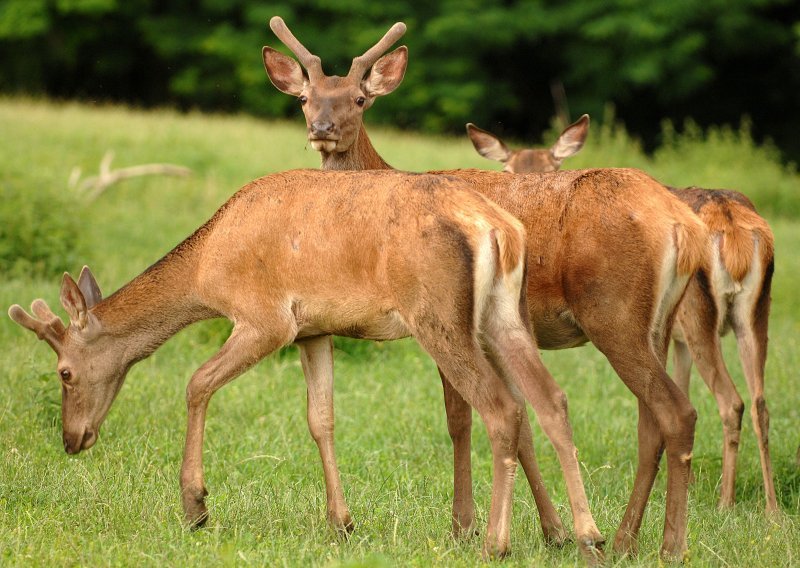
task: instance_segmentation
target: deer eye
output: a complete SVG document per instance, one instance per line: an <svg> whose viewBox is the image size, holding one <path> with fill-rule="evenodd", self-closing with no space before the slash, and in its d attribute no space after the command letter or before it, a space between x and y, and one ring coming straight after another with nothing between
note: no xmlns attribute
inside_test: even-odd
<svg viewBox="0 0 800 568"><path fill-rule="evenodd" d="M365 97L361 96L360 96L356 98L355 102L359 107L363 107L366 101Z"/></svg>
<svg viewBox="0 0 800 568"><path fill-rule="evenodd" d="M304 95L301 95L298 99L301 105L305 105L308 100L308 97Z"/></svg>
<svg viewBox="0 0 800 568"><path fill-rule="evenodd" d="M68 382L72 377L71 372L67 369L62 369L59 373L60 376L63 381Z"/></svg>

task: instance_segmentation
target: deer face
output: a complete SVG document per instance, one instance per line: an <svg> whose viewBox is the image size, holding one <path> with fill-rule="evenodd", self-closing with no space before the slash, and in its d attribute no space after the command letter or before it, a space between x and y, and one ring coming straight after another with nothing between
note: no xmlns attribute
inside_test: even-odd
<svg viewBox="0 0 800 568"><path fill-rule="evenodd" d="M325 77L314 86L307 82L298 97L306 119L308 140L314 150L331 153L335 151L343 152L349 149L355 141L362 123L363 111L375 100L358 85L353 84L345 78L337 77Z"/></svg>
<svg viewBox="0 0 800 568"><path fill-rule="evenodd" d="M475 148L479 154L487 158L502 162L504 166L504 171L511 173L552 172L559 169L563 160L577 153L582 147L588 134L589 116L585 114L577 121L570 125L563 131L554 145L549 148L513 150L509 149L501 139L490 133L479 128L471 123L467 123L467 132Z"/></svg>
<svg viewBox="0 0 800 568"><path fill-rule="evenodd" d="M405 32L404 24L395 24L378 44L374 46L363 55L354 59L347 77L327 76L322 71L320 58L311 54L291 33L280 18L276 17L269 23L278 37L297 55L305 69L296 61L269 47L263 47L262 54L266 71L274 86L284 93L297 97L305 115L309 142L315 150L327 153L348 151L356 141L362 125L363 112L373 104L375 98L393 92L401 82L407 65L407 50L405 45L382 57L377 58Z"/></svg>
<svg viewBox="0 0 800 568"><path fill-rule="evenodd" d="M65 327L60 318L54 314L43 300L36 300L32 305L33 317L16 304L9 309L9 316L20 325L32 331L51 346L58 356L56 371L62 388L62 422L64 447L67 453L74 454L91 447L97 441L99 428L105 417L124 380L128 366L112 348L111 338L104 334L100 323L90 310L101 298L100 290L87 266L83 268L78 284L65 272L61 290L61 301L70 318L70 324Z"/></svg>

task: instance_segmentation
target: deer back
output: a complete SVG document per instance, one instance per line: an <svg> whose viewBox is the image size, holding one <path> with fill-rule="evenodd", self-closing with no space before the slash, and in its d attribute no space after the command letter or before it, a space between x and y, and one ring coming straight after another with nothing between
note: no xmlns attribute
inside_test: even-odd
<svg viewBox="0 0 800 568"><path fill-rule="evenodd" d="M580 294L588 294L593 282L603 280L607 296L610 287L616 286L618 297L631 297L627 292L633 282L659 291L656 280L663 277L663 265L673 250L677 256L675 260L677 274L687 278L707 259L706 229L698 217L662 185L637 169L596 169L563 171L545 174L512 174L480 170L464 169L437 172L468 181L470 186L522 221L527 230L528 296L537 300L529 304L538 342L544 348L562 347L586 341L582 336L562 337L562 326L552 323L553 314L565 313Z"/></svg>
<svg viewBox="0 0 800 568"><path fill-rule="evenodd" d="M500 271L511 271L523 256L524 238L518 221L456 179L391 171L365 172L329 172L302 170L270 175L248 184L229 200L207 226L198 265L198 290L205 302L230 319L255 318L257 313L269 313L278 308L295 312L300 322L299 336L323 333L369 337L377 332L365 323L396 308L413 310L433 284L444 290L457 288L457 278L471 278L472 263L488 234L493 231L509 242L502 245ZM231 295L228 284L234 282L236 293Z"/></svg>

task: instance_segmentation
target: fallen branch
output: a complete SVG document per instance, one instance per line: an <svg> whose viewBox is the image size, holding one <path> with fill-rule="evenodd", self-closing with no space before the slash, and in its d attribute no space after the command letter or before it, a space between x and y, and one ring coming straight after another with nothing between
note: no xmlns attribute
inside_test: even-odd
<svg viewBox="0 0 800 568"><path fill-rule="evenodd" d="M100 162L99 175L88 177L81 181L81 169L77 167L73 168L68 181L68 186L87 197L90 201L96 199L110 186L124 179L148 175L167 175L184 177L189 175L193 172L187 167L170 164L145 164L112 170L111 165L114 155L113 151L108 150Z"/></svg>

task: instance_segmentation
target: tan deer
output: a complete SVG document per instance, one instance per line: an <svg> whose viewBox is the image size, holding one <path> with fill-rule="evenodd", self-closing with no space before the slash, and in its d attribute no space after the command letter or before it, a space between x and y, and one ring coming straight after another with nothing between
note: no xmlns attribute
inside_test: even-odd
<svg viewBox="0 0 800 568"><path fill-rule="evenodd" d="M576 506L584 511L583 521L593 526L573 445L564 396L542 364L528 330L525 285L525 231L516 219L470 189L467 183L446 177L392 172L327 172L300 170L263 177L241 188L210 220L154 265L105 300L89 269L84 267L77 284L65 273L60 296L70 322L66 327L41 299L32 304L33 317L14 304L9 317L47 342L58 355L57 371L62 385L63 442L68 454L90 448L129 369L191 322L224 316L234 322L233 332L218 353L194 373L187 387L188 427L180 481L185 520L195 527L207 522L202 461L203 431L208 404L213 393L277 349L292 342L298 344L308 387L308 413L310 433L320 446L326 478L337 478L327 492L329 520L342 531L352 528L348 510L336 507L343 499L331 447L323 443L332 428L331 386L333 379L330 334L379 340L413 336L448 376L457 392L473 405L485 421L493 453L492 499L485 548L488 555L504 555L509 549L509 522L520 422L525 409L517 386L537 412L540 423L555 445Z"/></svg>
<svg viewBox="0 0 800 568"><path fill-rule="evenodd" d="M676 308L690 278L706 255L706 229L691 210L645 173L630 169L600 169L571 172L520 176L475 170L437 172L469 181L472 187L520 219L527 228L528 309L539 348L552 349L572 347L591 341L605 354L618 374L639 400L639 467L630 500L613 547L624 554L636 551L640 525L663 451L667 450L667 507L662 552L665 557L680 558L687 549L686 536L688 482L696 414L687 397L666 374L664 364ZM380 169L389 167L374 149L363 126L363 112L379 96L392 92L401 83L407 64L407 50L404 46L382 55L405 31L403 24L395 24L377 44L355 60L346 78L325 76L319 59L296 39L280 18L274 17L269 26L303 64L266 46L262 53L267 74L276 88L299 99L305 116L310 144L321 152L323 169ZM454 482L453 527L456 534L471 534L474 521L470 457L471 408L452 386L448 372L441 370L449 430L454 447ZM523 455L518 456L535 498L546 540L563 541L564 529L543 485L533 454ZM603 544L600 538L575 526L578 543L584 551ZM327 443L333 448L332 433Z"/></svg>
<svg viewBox="0 0 800 568"><path fill-rule="evenodd" d="M498 137L491 133L479 128L472 123L467 123L466 127L468 135L478 153L485 158L498 161L504 164L503 170L510 173L519 173L538 172L543 173L556 171L560 168L563 160L579 152L583 146L588 133L590 120L588 114L584 114L576 121L565 128L556 141L550 148L540 148L512 150Z"/></svg>
<svg viewBox="0 0 800 568"><path fill-rule="evenodd" d="M751 201L739 192L727 190L710 190L693 187L684 189L669 188L677 197L689 205L708 227L712 254L694 276L680 305L673 333L675 380L688 396L691 365L695 362L702 377L716 399L723 426L723 457L720 508L731 507L735 501L736 465L744 406L723 359L720 338L732 329L737 339L740 359L752 401L751 417L759 448L767 514L778 511L768 442L769 417L764 396L764 370L767 352L767 335L774 256L774 238L766 221L758 215ZM503 142L489 133L476 136L469 123L466 130L480 155L505 162L505 172L522 173L557 170L561 165L547 160L548 150L521 150L513 154L517 157L524 152L536 153L540 160L500 159ZM580 141L573 154L579 150L588 132L588 116L584 115L580 120L565 130L554 147L560 146L565 135L586 117L585 126L579 134L572 134L572 149Z"/></svg>

